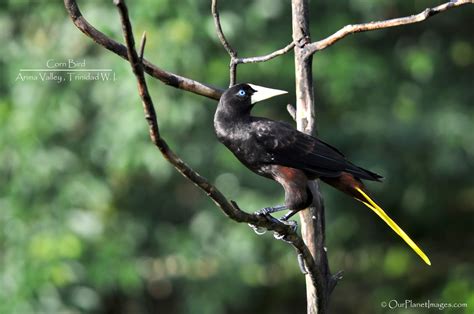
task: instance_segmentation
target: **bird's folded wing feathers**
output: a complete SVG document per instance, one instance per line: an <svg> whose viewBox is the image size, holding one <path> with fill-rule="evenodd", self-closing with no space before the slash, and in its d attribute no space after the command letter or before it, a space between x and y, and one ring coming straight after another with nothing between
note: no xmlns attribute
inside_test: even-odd
<svg viewBox="0 0 474 314"><path fill-rule="evenodd" d="M382 178L376 174L356 166L346 159L344 155L338 150L330 145L316 138L298 131L286 123L262 119L254 122L256 135L257 140L267 151L273 158L272 163L278 164L303 170L309 173L319 176L332 177L339 176L342 171L348 172L361 179L376 180Z"/></svg>

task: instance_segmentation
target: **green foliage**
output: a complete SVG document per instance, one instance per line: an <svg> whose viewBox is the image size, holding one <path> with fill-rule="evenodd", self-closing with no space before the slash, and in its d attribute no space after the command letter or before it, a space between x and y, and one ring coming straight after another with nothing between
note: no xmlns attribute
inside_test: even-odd
<svg viewBox="0 0 474 314"><path fill-rule="evenodd" d="M120 58L97 46L74 27L59 1L0 1L0 148L0 313L277 313L304 312L305 304L304 279L297 267L293 249L268 235L259 238L247 226L229 221L204 194L174 171L151 144L132 73L128 65ZM472 176L474 153L474 119L472 79L474 52L470 28L472 8L465 7L439 15L422 24L350 36L314 57L318 126L321 137L344 151L351 161L385 175L385 183L368 185L376 198L429 255L434 265L427 268L378 218L354 201L323 186L327 212L327 244L332 270L345 269L346 276L333 293L331 305L335 313L420 313L415 309L383 309L380 302L412 300L416 302L467 303L468 309L445 309L446 313L471 313L474 306L474 285L472 219L474 208L474 183ZM218 185L226 195L250 211L284 201L281 187L246 170L214 137L212 123L215 102L174 89L149 78L163 135L182 158ZM218 86L226 86L228 59L215 34L208 1L130 1L129 5L136 35L148 31L146 57L163 68ZM241 56L259 55L285 46L291 39L290 5L282 0L220 2L224 31ZM407 15L435 4L429 1L407 2L353 0L331 4L312 0L312 39L325 37L346 24ZM290 90L289 95L255 109L258 114L289 121L284 104L294 102L293 58L290 54L263 64L239 66L239 80ZM86 60L87 68L112 68L117 81L17 81L20 68L44 68L48 61ZM78 1L86 18L100 30L121 42L120 23L112 2Z"/></svg>

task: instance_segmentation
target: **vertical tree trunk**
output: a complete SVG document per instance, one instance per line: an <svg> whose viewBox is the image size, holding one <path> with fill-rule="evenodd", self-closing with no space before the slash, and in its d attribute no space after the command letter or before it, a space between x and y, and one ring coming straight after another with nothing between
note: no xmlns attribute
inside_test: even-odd
<svg viewBox="0 0 474 314"><path fill-rule="evenodd" d="M320 194L318 182L316 181L311 184L311 188L314 198L312 206L306 210L300 212L302 235L305 242L312 254L318 268L318 280L315 288L309 276L306 276L307 302L307 314L326 313L327 309L329 293L328 290L328 280L330 277L329 269L324 244L325 240L324 207L322 199ZM293 39L297 44L294 49L295 53L296 109L297 126L298 130L310 134L314 133L316 128L314 102L314 94L312 74L312 57L304 58L304 44L311 41L309 39L310 34L309 27L309 0L292 0L292 23Z"/></svg>

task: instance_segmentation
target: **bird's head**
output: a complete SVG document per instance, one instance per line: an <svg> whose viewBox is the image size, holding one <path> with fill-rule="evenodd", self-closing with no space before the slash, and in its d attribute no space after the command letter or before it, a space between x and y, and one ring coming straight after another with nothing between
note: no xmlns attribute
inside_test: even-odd
<svg viewBox="0 0 474 314"><path fill-rule="evenodd" d="M267 99L280 95L288 93L286 91L268 88L252 84L245 83L241 83L233 86L226 90L221 97L219 104L222 109L236 113L249 113L255 103Z"/></svg>

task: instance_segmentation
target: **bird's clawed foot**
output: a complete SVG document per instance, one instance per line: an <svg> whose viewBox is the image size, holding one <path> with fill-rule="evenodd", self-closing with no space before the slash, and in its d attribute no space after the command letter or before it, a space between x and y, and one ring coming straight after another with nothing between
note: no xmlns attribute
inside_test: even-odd
<svg viewBox="0 0 474 314"><path fill-rule="evenodd" d="M267 229L262 227L259 227L249 223L248 226L252 228L257 235L262 235L266 233L267 231Z"/></svg>
<svg viewBox="0 0 474 314"><path fill-rule="evenodd" d="M287 220L289 219L298 211L291 210L281 218L277 220L281 221L280 222L288 225L292 228L293 232L296 232L298 227L298 226L297 222L292 220ZM275 231L274 236L275 238L280 240L280 239L286 242L291 242L286 239L285 240L286 235L282 235L276 232Z"/></svg>
<svg viewBox="0 0 474 314"><path fill-rule="evenodd" d="M288 221L280 219L278 221L285 224L290 226L293 232L296 232L298 227L298 225L296 221ZM281 234L277 232L274 232L274 238L278 240L282 240L286 242L290 243L292 242L288 240L286 234Z"/></svg>
<svg viewBox="0 0 474 314"><path fill-rule="evenodd" d="M266 207L254 213L257 215L264 215L269 219L281 223L288 225L292 228L293 232L296 232L298 225L296 221L287 221L295 212L291 211L280 219L275 218L270 214L277 212L288 209L286 205L279 205L272 207ZM248 225L253 229L256 234L261 235L266 233L267 229L250 224ZM274 236L276 239L280 239L286 241L285 239L286 235L279 234L275 231Z"/></svg>

